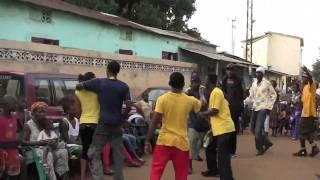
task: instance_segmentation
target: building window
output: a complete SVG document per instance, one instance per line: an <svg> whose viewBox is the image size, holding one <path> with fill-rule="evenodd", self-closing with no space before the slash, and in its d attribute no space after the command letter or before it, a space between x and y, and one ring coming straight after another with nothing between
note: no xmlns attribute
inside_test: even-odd
<svg viewBox="0 0 320 180"><path fill-rule="evenodd" d="M50 10L43 9L41 13L41 22L46 23L51 23L52 21L52 14Z"/></svg>
<svg viewBox="0 0 320 180"><path fill-rule="evenodd" d="M169 60L177 61L178 59L178 53L175 53L163 51L162 54L162 59Z"/></svg>
<svg viewBox="0 0 320 180"><path fill-rule="evenodd" d="M32 19L32 20L44 23L52 23L52 12L50 10L46 9L42 9L40 10L35 8L31 8L30 11L30 19Z"/></svg>
<svg viewBox="0 0 320 180"><path fill-rule="evenodd" d="M133 39L133 32L130 30L125 30L121 31L121 39L129 41L132 41Z"/></svg>
<svg viewBox="0 0 320 180"><path fill-rule="evenodd" d="M59 46L59 40L54 40L45 38L33 37L32 36L31 41L35 43L46 44L51 45L55 45Z"/></svg>
<svg viewBox="0 0 320 180"><path fill-rule="evenodd" d="M132 50L128 50L120 49L119 52L119 54L129 55L133 55L133 51Z"/></svg>

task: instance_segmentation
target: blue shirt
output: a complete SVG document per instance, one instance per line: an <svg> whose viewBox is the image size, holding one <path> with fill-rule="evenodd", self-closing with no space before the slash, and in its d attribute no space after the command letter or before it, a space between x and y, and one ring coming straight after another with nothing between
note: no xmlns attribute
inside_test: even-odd
<svg viewBox="0 0 320 180"><path fill-rule="evenodd" d="M100 79L96 79L84 82L83 87L87 90L93 91L97 93L100 105L100 123L102 123L113 126L120 126L123 122L122 111L122 107L123 103L125 100L129 100L130 98L129 88L127 84L119 80L102 78Z"/></svg>

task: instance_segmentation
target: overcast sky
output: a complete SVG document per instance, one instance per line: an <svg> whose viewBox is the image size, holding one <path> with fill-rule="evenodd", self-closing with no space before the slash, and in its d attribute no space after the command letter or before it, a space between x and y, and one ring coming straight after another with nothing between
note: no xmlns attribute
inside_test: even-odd
<svg viewBox="0 0 320 180"><path fill-rule="evenodd" d="M254 18L256 21L254 24L254 36L262 35L265 32L270 31L288 34L298 36L304 38L303 57L303 63L309 67L314 63L319 56L320 38L320 0L254 0ZM246 4L247 0L197 0L196 3L197 10L189 22L189 27L197 27L200 31L203 37L212 43L221 47L217 50L231 52L232 48L231 38L232 36L232 19L236 18L234 34L235 34L235 54L243 58L243 51L241 41L245 39L246 33Z"/></svg>

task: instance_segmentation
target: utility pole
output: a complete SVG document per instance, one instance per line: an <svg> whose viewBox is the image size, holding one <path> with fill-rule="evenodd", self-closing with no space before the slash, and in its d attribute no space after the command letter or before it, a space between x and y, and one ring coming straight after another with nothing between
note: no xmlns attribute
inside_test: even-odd
<svg viewBox="0 0 320 180"><path fill-rule="evenodd" d="M248 37L249 23L249 0L247 0L247 16L246 31L246 36L245 51L245 58L248 62Z"/></svg>
<svg viewBox="0 0 320 180"><path fill-rule="evenodd" d="M245 52L246 60L252 62L253 48L252 50L253 38L253 25L254 21L253 16L253 0L247 0L247 18L246 35L246 50ZM250 50L250 52L248 55L248 51ZM250 48L249 50L249 46L250 44ZM250 37L250 41L249 39Z"/></svg>
<svg viewBox="0 0 320 180"><path fill-rule="evenodd" d="M236 20L236 16L233 20L232 18L232 43L231 41L232 47L232 53L234 56L235 52L235 42L234 31L236 28L235 24Z"/></svg>
<svg viewBox="0 0 320 180"><path fill-rule="evenodd" d="M252 63L253 53L253 46L252 48L253 42L253 22L254 24L253 15L253 0L251 0L251 9L250 7L251 11L251 18L250 20L251 24L250 33L251 31L250 44L250 59Z"/></svg>

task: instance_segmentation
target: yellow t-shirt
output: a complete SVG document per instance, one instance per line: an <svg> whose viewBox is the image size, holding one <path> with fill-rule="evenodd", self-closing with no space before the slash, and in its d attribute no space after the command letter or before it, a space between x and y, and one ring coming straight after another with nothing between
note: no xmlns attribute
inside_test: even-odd
<svg viewBox="0 0 320 180"><path fill-rule="evenodd" d="M156 105L155 111L163 115L162 125L159 136L158 135L157 145L161 145L166 146L175 147L183 151L189 151L189 142L187 134L187 120L189 113L193 111L195 112L199 112L201 107L201 102L195 98L187 95L183 93L179 94L171 92L168 92L158 98Z"/></svg>
<svg viewBox="0 0 320 180"><path fill-rule="evenodd" d="M235 126L232 120L228 102L225 98L223 93L221 89L217 88L214 88L211 93L209 101L209 109L218 109L219 113L216 115L211 117L211 125L212 131L214 136L216 136L232 132L236 131L235 130Z"/></svg>
<svg viewBox="0 0 320 180"><path fill-rule="evenodd" d="M76 94L80 101L81 107L81 111L80 124L97 124L99 120L100 114L100 105L98 99L97 94L91 91L83 90L79 91L76 91L75 94Z"/></svg>
<svg viewBox="0 0 320 180"><path fill-rule="evenodd" d="M316 87L315 83L309 84L304 85L302 96L301 98L303 105L302 113L302 117L317 117L316 110Z"/></svg>

